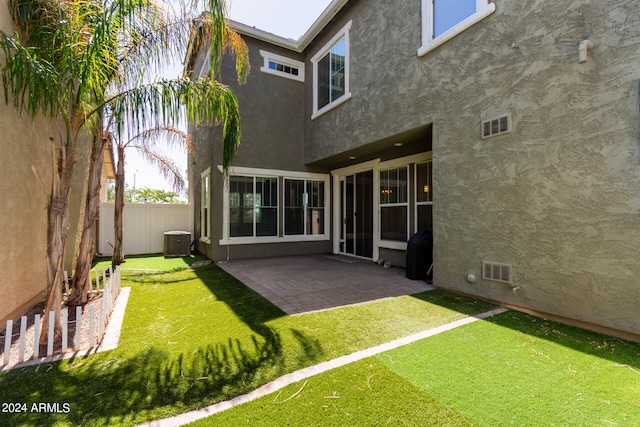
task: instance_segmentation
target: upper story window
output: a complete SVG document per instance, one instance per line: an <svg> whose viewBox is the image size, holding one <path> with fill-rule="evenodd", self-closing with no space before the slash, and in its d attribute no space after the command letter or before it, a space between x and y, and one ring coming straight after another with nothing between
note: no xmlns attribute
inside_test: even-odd
<svg viewBox="0 0 640 427"><path fill-rule="evenodd" d="M421 56L442 44L491 14L495 11L495 4L491 3L487 0L422 0L422 45L418 51L418 55Z"/></svg>
<svg viewBox="0 0 640 427"><path fill-rule="evenodd" d="M311 58L313 66L313 109L312 120L340 104L351 98L349 86L350 52L350 43L349 32L353 21L349 21L330 41Z"/></svg>
<svg viewBox="0 0 640 427"><path fill-rule="evenodd" d="M266 73L303 82L305 78L305 64L302 62L270 52L263 50L259 50L260 53L264 60L264 63L260 70Z"/></svg>

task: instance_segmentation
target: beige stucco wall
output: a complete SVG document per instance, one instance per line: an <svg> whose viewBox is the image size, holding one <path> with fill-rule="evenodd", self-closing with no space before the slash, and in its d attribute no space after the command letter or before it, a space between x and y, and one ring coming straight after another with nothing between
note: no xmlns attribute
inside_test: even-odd
<svg viewBox="0 0 640 427"><path fill-rule="evenodd" d="M4 91L0 103L0 196L0 286L2 296L0 300L0 325L4 326L4 321L9 316L43 295L46 285L46 230L47 198L32 169L34 168L47 191L51 185L52 165L52 148L48 138L54 135L53 128L20 116L14 107L4 102ZM6 0L0 3L0 28L6 32L11 32L14 28L10 19Z"/></svg>
<svg viewBox="0 0 640 427"><path fill-rule="evenodd" d="M44 297L47 282L46 263L47 203L52 178L53 158L52 144L48 141L50 137L57 137L58 133L52 122L38 118L34 120L19 114L12 103L4 103L4 90L0 87L0 245L0 329L4 327L6 319L20 314L34 302ZM80 153L73 180L67 255L67 268L71 268L80 215L80 207L85 185L86 149ZM0 29L11 34L15 29L8 12L7 1L1 0L0 5Z"/></svg>

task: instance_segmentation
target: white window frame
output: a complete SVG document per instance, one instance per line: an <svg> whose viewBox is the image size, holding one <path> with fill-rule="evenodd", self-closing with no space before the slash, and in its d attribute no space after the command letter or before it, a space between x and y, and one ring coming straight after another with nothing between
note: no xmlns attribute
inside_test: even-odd
<svg viewBox="0 0 640 427"><path fill-rule="evenodd" d="M260 69L261 72L297 81L304 82L305 78L305 63L297 60L286 57L261 49L259 51L264 60L263 66ZM269 62L273 62L298 69L298 76L281 71L272 69L269 66Z"/></svg>
<svg viewBox="0 0 640 427"><path fill-rule="evenodd" d="M211 243L210 237L211 235L211 169L209 166L201 175L201 205L200 228L200 241L207 244ZM206 181L209 185L204 185ZM204 233L206 229L207 233Z"/></svg>
<svg viewBox="0 0 640 427"><path fill-rule="evenodd" d="M380 225L379 221L380 211L380 187L379 172L382 170L391 169L408 165L432 161L432 152L430 151L384 161L378 158L373 160L337 169L332 170L333 182L332 208L333 228L331 232L333 236L333 253L340 253L340 241L341 237L339 224L342 220L340 189L341 178L350 175L369 170L373 171L373 182L374 192L373 207L374 211L373 222L373 254L372 259L378 260L381 248L400 250L407 250L407 242L389 241L388 240L382 241L380 237Z"/></svg>
<svg viewBox="0 0 640 427"><path fill-rule="evenodd" d="M433 14L434 16L433 0L422 0L422 45L418 50L418 56L422 56L446 42L490 15L494 12L496 8L494 3L489 2L489 0L476 0L476 12L458 23L437 37L433 38Z"/></svg>
<svg viewBox="0 0 640 427"><path fill-rule="evenodd" d="M347 101L351 98L350 85L350 30L352 26L352 21L349 21L344 27L337 32L331 40L327 43L310 59L313 67L313 112L311 119L313 120ZM344 37L345 41L345 78L344 76L345 93L336 100L318 109L318 62L327 55L336 44L340 42Z"/></svg>
<svg viewBox="0 0 640 427"><path fill-rule="evenodd" d="M242 167L235 167L231 166L228 172L229 176L237 176L260 177L276 178L279 180L278 191L278 231L277 236L241 237L230 237L230 220L229 183L225 182L223 194L223 220L222 237L219 241L219 245L240 245L247 244L293 242L316 241L322 241L329 240L330 226L331 217L328 202L330 199L330 175L326 174L269 169ZM281 228L282 220L284 199L281 195L284 187L284 179L319 181L324 181L324 197L325 203L324 234L314 235L295 235L281 236L282 232ZM223 173L222 165L218 165L218 170Z"/></svg>
<svg viewBox="0 0 640 427"><path fill-rule="evenodd" d="M380 181L380 173L385 171L394 170L398 170L403 168L406 170L407 184L407 189L406 202L390 203L382 203L381 198L378 209L380 229L379 231L380 235L380 244L388 246L390 245L394 246L397 244L406 245L406 243L409 239L411 226L410 221L410 213L411 191L412 188L409 170L409 164L405 164L398 166L390 167L378 170L378 194L379 198L382 190L382 184ZM404 241L388 240L384 240L382 237L382 209L386 207L402 207L406 207L406 235Z"/></svg>
<svg viewBox="0 0 640 427"><path fill-rule="evenodd" d="M278 236L280 231L279 229L280 221L278 220L280 216L280 187L278 184L278 176L263 174L233 173L229 173L228 178L237 177L252 178L253 195L252 200L254 201L252 225L253 232L253 236L243 236L231 237L230 224L230 202L229 198L230 194L229 188L230 186L230 182L225 185L225 195L227 202L226 212L228 221L224 223L226 236L231 240L240 242L246 240L253 242L259 242L272 239ZM276 179L276 189L277 193L276 198L278 202L276 206L276 231L275 236L257 236L256 207L255 202L256 198L257 180L258 178Z"/></svg>
<svg viewBox="0 0 640 427"><path fill-rule="evenodd" d="M414 185L415 191L414 198L415 196L414 211L414 233L418 232L418 206L433 206L433 188L430 189L431 195L431 201L419 202L417 197L418 187L418 165L427 164L432 164L430 169L432 181L433 181L433 165L432 160L415 163L414 168Z"/></svg>
<svg viewBox="0 0 640 427"><path fill-rule="evenodd" d="M325 222L326 224L326 218L330 213L327 212L327 189L328 181L325 179L317 179L299 178L283 177L283 195L286 190L286 181L302 181L304 190L305 200L303 203L303 234L286 234L286 210L287 206L284 206L283 212L285 212L283 220L284 227L283 231L284 237L298 237L303 238L313 236L321 236L328 235L328 230L323 227L324 233L320 234L311 234L307 233L307 224L309 205L309 198L307 190L307 183L322 182L324 189L324 206L323 206Z"/></svg>

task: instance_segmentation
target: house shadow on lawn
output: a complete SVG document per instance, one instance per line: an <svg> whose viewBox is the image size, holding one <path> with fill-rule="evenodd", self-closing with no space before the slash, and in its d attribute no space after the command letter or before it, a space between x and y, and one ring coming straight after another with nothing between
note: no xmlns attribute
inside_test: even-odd
<svg viewBox="0 0 640 427"><path fill-rule="evenodd" d="M630 367L640 372L640 343L635 343L611 336L560 323L517 311L506 311L508 312L483 319L483 321L487 322L560 345L590 355L609 360L617 364ZM411 296L415 298L472 316L482 311L490 311L498 306L483 301L441 290L429 291Z"/></svg>
<svg viewBox="0 0 640 427"><path fill-rule="evenodd" d="M498 308L494 304L453 293L443 290L437 289L435 290L429 291L411 295L411 297L461 313L470 316L472 316Z"/></svg>
<svg viewBox="0 0 640 427"><path fill-rule="evenodd" d="M626 366L634 370L640 375L640 343L633 342L581 328L560 323L517 311L510 311L484 320L495 325L514 330L532 337L551 342L583 353L610 361L622 367Z"/></svg>

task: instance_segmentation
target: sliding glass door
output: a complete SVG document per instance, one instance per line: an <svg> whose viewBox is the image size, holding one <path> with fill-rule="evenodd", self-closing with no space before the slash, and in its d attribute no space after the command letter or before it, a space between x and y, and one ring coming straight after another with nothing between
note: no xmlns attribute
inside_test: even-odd
<svg viewBox="0 0 640 427"><path fill-rule="evenodd" d="M341 214L342 218L341 229L340 252L347 254L371 258L373 253L373 171L367 171L340 177L341 208Z"/></svg>

